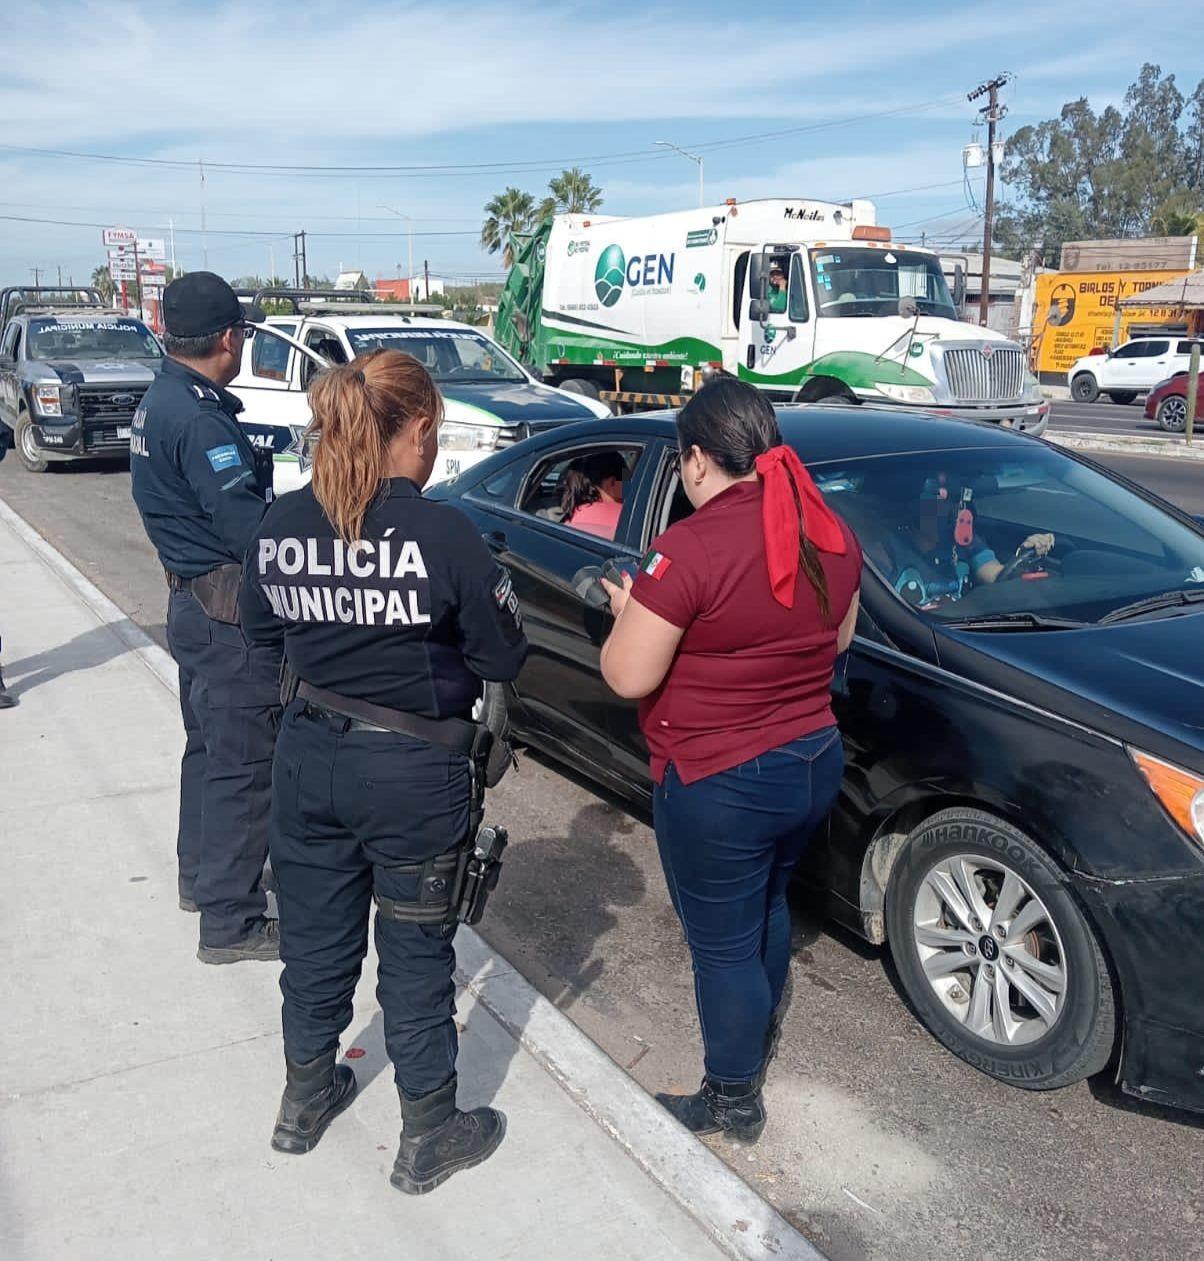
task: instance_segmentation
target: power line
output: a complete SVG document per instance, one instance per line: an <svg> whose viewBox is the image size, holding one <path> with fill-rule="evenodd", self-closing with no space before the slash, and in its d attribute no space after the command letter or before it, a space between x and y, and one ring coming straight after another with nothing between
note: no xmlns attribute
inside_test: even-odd
<svg viewBox="0 0 1204 1261"><path fill-rule="evenodd" d="M441 164L369 165L243 163L204 161L205 171L240 175L271 176L401 178L438 177L532 173L564 166L584 165L603 166L666 160L668 155L643 149L568 158L514 159L509 161ZM810 124L718 140L694 142L687 147L712 151L748 144L755 144L854 125L861 122L919 112L960 99L959 93L927 101ZM8 145L0 145L0 151L39 157L112 163L140 167L166 168L191 172L197 165L196 161Z"/></svg>
<svg viewBox="0 0 1204 1261"><path fill-rule="evenodd" d="M177 226L175 231L179 233L235 236L247 238L274 239L288 239L292 233L278 231L239 229L190 228ZM110 227L111 223L84 221L74 221L0 214L0 220L52 226L65 226L95 228ZM307 234L314 237L329 238L396 239L405 237L406 233L378 233L320 232ZM416 237L480 236L478 230L451 230L447 231L433 231L414 233Z"/></svg>

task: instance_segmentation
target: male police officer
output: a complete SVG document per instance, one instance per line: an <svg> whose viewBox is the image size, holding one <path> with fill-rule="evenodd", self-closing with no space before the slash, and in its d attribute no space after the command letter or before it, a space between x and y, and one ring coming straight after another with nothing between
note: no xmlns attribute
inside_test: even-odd
<svg viewBox="0 0 1204 1261"><path fill-rule="evenodd" d="M170 591L167 624L168 645L179 667L181 708L187 741L182 760L178 846L180 907L201 912L199 958L208 963L278 959L278 923L265 918L266 898L260 883L267 851L273 745L279 713L279 653L247 644L238 623L237 599L243 556L272 495L271 453L253 449L236 419L243 404L223 388L237 375L251 318L224 279L199 271L175 280L165 289L163 305L167 359L134 418L131 440L132 491L145 527L163 565Z"/></svg>

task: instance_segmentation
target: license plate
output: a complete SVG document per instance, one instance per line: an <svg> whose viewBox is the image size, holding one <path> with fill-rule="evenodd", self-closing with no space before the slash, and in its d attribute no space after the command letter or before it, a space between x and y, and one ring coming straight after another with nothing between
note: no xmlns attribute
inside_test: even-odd
<svg viewBox="0 0 1204 1261"><path fill-rule="evenodd" d="M131 426L118 426L116 432L118 439L130 439L131 435Z"/></svg>

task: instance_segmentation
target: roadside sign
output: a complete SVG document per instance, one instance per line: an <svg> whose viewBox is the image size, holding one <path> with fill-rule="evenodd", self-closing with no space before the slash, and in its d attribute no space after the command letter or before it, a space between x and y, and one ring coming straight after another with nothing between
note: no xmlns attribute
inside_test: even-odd
<svg viewBox="0 0 1204 1261"><path fill-rule="evenodd" d="M149 239L137 238L137 250L141 257L165 262L166 256L166 243L164 239L147 238Z"/></svg>
<svg viewBox="0 0 1204 1261"><path fill-rule="evenodd" d="M102 229L102 243L107 246L122 245L135 245L138 239L135 230L114 227Z"/></svg>

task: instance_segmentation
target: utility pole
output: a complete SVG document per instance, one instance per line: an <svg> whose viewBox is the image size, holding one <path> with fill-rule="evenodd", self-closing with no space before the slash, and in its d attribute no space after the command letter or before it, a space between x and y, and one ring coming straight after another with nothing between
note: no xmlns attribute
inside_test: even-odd
<svg viewBox="0 0 1204 1261"><path fill-rule="evenodd" d="M980 294L980 326L988 325L991 254L994 202L995 148L996 124L1006 115L1006 107L1000 107L998 100L998 90L1010 81L1011 75L1004 73L978 87L968 95L968 100L972 102L985 96L989 97L988 104L980 110L988 125L987 170Z"/></svg>
<svg viewBox="0 0 1204 1261"><path fill-rule="evenodd" d="M200 184L200 223L202 235L203 269L208 271L206 210L205 199L205 176L202 158L198 158L198 164Z"/></svg>
<svg viewBox="0 0 1204 1261"><path fill-rule="evenodd" d="M430 296L430 287L429 262L424 260L425 299L429 304Z"/></svg>
<svg viewBox="0 0 1204 1261"><path fill-rule="evenodd" d="M294 265L295 287L299 289L307 287L308 279L305 239L306 233L302 230L293 234L294 244Z"/></svg>
<svg viewBox="0 0 1204 1261"><path fill-rule="evenodd" d="M37 267L32 267L29 269L32 273L34 278L34 289L38 288L40 285L41 272L43 270Z"/></svg>
<svg viewBox="0 0 1204 1261"><path fill-rule="evenodd" d="M177 264L176 253L174 227L174 218L169 218L170 253L171 257L172 279L179 277L179 272Z"/></svg>

